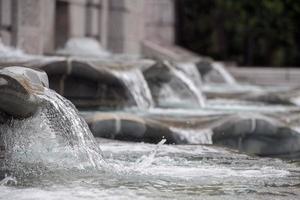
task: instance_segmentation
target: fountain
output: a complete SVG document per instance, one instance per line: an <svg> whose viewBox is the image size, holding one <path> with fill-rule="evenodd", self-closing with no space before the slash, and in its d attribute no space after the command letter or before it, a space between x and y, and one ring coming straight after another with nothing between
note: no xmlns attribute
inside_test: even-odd
<svg viewBox="0 0 300 200"><path fill-rule="evenodd" d="M115 61L110 61L106 59L98 59L68 58L67 60L49 63L39 68L46 71L49 76L50 83L50 87L73 102L76 106L84 108L89 106L106 108L104 107L116 107L137 106L142 109L150 108L153 104L151 94L139 68L153 64L153 62L146 60L121 62L117 60Z"/></svg>
<svg viewBox="0 0 300 200"><path fill-rule="evenodd" d="M39 170L44 168L53 167L59 168L100 169L103 162L101 151L87 125L85 121L79 117L77 110L70 102L59 95L55 92L47 88L48 84L47 75L43 72L21 67L4 68L0 73L1 83L0 88L1 98L1 113L4 113L5 120L0 126L0 145L3 152L1 160L1 170L8 171L12 171L12 173L19 173L26 168L33 170ZM39 163L43 165L35 166L35 163Z"/></svg>
<svg viewBox="0 0 300 200"><path fill-rule="evenodd" d="M205 103L205 100L199 88L200 80L196 81L196 79L190 79L186 74L186 72L179 70L167 61L162 61L151 67L144 70L143 73L147 82L149 85L151 92L156 103L159 106L165 107L172 106L179 107L177 106L185 107L194 106L199 107L197 106L203 107Z"/></svg>
<svg viewBox="0 0 300 200"><path fill-rule="evenodd" d="M26 62L25 66L32 66L36 64L36 68L45 70L49 77L49 84L46 73L29 68L13 67L0 69L0 170L3 179L0 183L0 199L39 199L50 196L55 199L120 198L130 199L134 198L159 199L163 196L167 199L178 198L182 199L203 197L207 199L221 198L238 199L244 196L255 198L290 199L299 195L299 167L294 163L276 159L255 157L253 155L294 159L299 159L299 109L295 107L270 107L263 105L254 109L247 104L236 109L213 107L209 99L205 101L205 108L201 91L202 83L199 74L195 74L195 65L191 63L172 63L164 62L154 65L152 61L128 59L112 60L100 58L63 57L45 61L41 57L39 61ZM110 111L103 111L103 106L115 99ZM178 99L177 105L172 107L167 96ZM81 110L79 113L71 101ZM192 104L185 107L179 104ZM59 94L48 88L56 89ZM65 99L61 94L70 99Z"/></svg>
<svg viewBox="0 0 300 200"><path fill-rule="evenodd" d="M217 71L223 78L225 82L225 83L235 85L233 84L237 84L235 78L225 69L224 65L218 62L213 62L212 65L213 69Z"/></svg>

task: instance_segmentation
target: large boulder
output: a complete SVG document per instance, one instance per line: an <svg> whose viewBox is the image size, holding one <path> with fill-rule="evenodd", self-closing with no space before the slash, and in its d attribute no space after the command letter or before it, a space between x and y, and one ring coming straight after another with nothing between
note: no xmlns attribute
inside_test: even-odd
<svg viewBox="0 0 300 200"><path fill-rule="evenodd" d="M144 87L146 84L139 69L141 67L154 64L152 60L129 60L125 61L119 60L95 59L69 58L69 59L48 63L40 68L48 73L50 84L50 88L72 101L77 107L85 108L90 107L97 107L101 106L103 108L107 107L111 108L115 108L131 106L139 106L150 107L152 104L152 98L150 92L147 88ZM133 81L137 81L139 83L133 83Z"/></svg>
<svg viewBox="0 0 300 200"><path fill-rule="evenodd" d="M159 115L146 116L146 119L152 119L158 122L162 125L169 128L172 133L177 138L175 144L195 144L216 145L231 148L247 154L270 157L291 158L300 158L300 143L299 122L299 111L289 112L284 113L254 114L245 113L235 114L223 113L211 115L173 117L159 114Z"/></svg>
<svg viewBox="0 0 300 200"><path fill-rule="evenodd" d="M112 113L97 113L95 114L91 114L84 117L89 126L91 131L95 137L100 137L112 139L131 141L140 142L157 143L163 139L166 139L166 144L176 144L180 143L180 138L174 133L165 125L157 121L144 118L129 114L121 113L114 114Z"/></svg>
<svg viewBox="0 0 300 200"><path fill-rule="evenodd" d="M37 110L40 104L40 102L36 95L43 92L44 88L48 86L48 79L46 73L44 72L28 68L20 67L8 67L0 70L0 111L10 116L17 118L24 118L32 116Z"/></svg>
<svg viewBox="0 0 300 200"><path fill-rule="evenodd" d="M263 156L279 157L283 157L287 158L292 157L300 157L300 133L288 125L280 121L273 118L262 116L253 116L243 117L234 115L236 116L229 117L223 121L218 125L212 128L213 132L212 140L214 145L215 144L228 147L233 148L246 153Z"/></svg>

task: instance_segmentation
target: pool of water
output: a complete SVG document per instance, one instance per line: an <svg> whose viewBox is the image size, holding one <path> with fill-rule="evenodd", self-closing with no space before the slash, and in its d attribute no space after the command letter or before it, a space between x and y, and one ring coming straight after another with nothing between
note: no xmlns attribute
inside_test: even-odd
<svg viewBox="0 0 300 200"><path fill-rule="evenodd" d="M44 170L35 171L29 168L22 171L31 170L30 173L23 173L15 177L8 177L1 181L0 192L0 199L22 199L26 200L41 199L158 199L274 199L299 199L300 191L300 170L298 162L286 161L275 159L253 157L237 153L227 149L212 146L198 145L164 145L163 141L158 145L141 143L120 142L111 140L97 139L97 143L102 149L105 162L102 169L97 169L90 170L74 168L57 169L45 166Z"/></svg>

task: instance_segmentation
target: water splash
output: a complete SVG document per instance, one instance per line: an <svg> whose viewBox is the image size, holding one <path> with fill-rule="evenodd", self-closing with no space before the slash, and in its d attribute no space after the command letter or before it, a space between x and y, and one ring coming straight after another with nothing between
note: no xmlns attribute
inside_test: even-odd
<svg viewBox="0 0 300 200"><path fill-rule="evenodd" d="M134 99L136 102L138 107L142 109L145 109L150 108L154 106L154 104L150 90L146 81L141 71L137 68L130 68L132 69L120 70L112 69L112 73L120 79L121 79L126 86L128 88L131 95Z"/></svg>
<svg viewBox="0 0 300 200"><path fill-rule="evenodd" d="M81 169L100 169L104 162L100 148L96 143L94 138L89 129L85 121L79 117L78 113L74 106L67 100L55 92L45 88L45 93L38 95L44 103L35 116L24 120L19 120L13 119L10 123L1 125L0 130L4 142L5 150L5 164L8 169L14 171L26 171L26 167L34 171L40 171L46 168L55 169L68 169L72 168Z"/></svg>
<svg viewBox="0 0 300 200"><path fill-rule="evenodd" d="M187 129L175 127L170 127L170 128L173 132L177 133L182 141L186 141L189 144L213 144L212 139L212 137L213 133L211 129Z"/></svg>
<svg viewBox="0 0 300 200"><path fill-rule="evenodd" d="M236 85L237 83L234 77L225 69L224 65L218 62L213 62L212 65L213 68L224 78L225 82L229 84Z"/></svg>
<svg viewBox="0 0 300 200"><path fill-rule="evenodd" d="M156 155L159 149L166 141L166 139L162 139L155 147L151 152L149 155L145 155L141 157L141 158L136 161L135 165L135 169L141 170L145 168L150 166L154 161Z"/></svg>
<svg viewBox="0 0 300 200"><path fill-rule="evenodd" d="M69 101L52 90L48 89L45 89L45 93L39 97L43 98L47 101L47 105L44 111L45 114L50 123L48 123L49 127L57 134L63 134L69 144L83 154L84 157L80 158L84 160L86 155L93 167L99 168L102 166L98 164L100 164L102 160L102 153L96 142L85 121L80 117L78 112L74 105Z"/></svg>
<svg viewBox="0 0 300 200"><path fill-rule="evenodd" d="M131 176L140 177L146 174L147 174L147 168L151 166L156 159L157 152L159 151L161 147L165 144L166 140L167 139L162 139L158 144L153 147L149 154L145 155L143 155L132 163L128 165L124 163L119 163L121 162L114 163L113 160L105 165L103 165L103 169L108 173L113 173L111 174L126 177Z"/></svg>

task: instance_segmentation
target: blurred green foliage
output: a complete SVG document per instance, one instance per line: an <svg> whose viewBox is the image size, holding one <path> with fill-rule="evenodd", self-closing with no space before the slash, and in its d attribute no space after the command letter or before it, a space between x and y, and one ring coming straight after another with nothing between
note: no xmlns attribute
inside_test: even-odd
<svg viewBox="0 0 300 200"><path fill-rule="evenodd" d="M236 61L239 65L276 66L300 66L300 0L178 0L176 8L177 10L177 43L202 55L207 55L219 60Z"/></svg>

